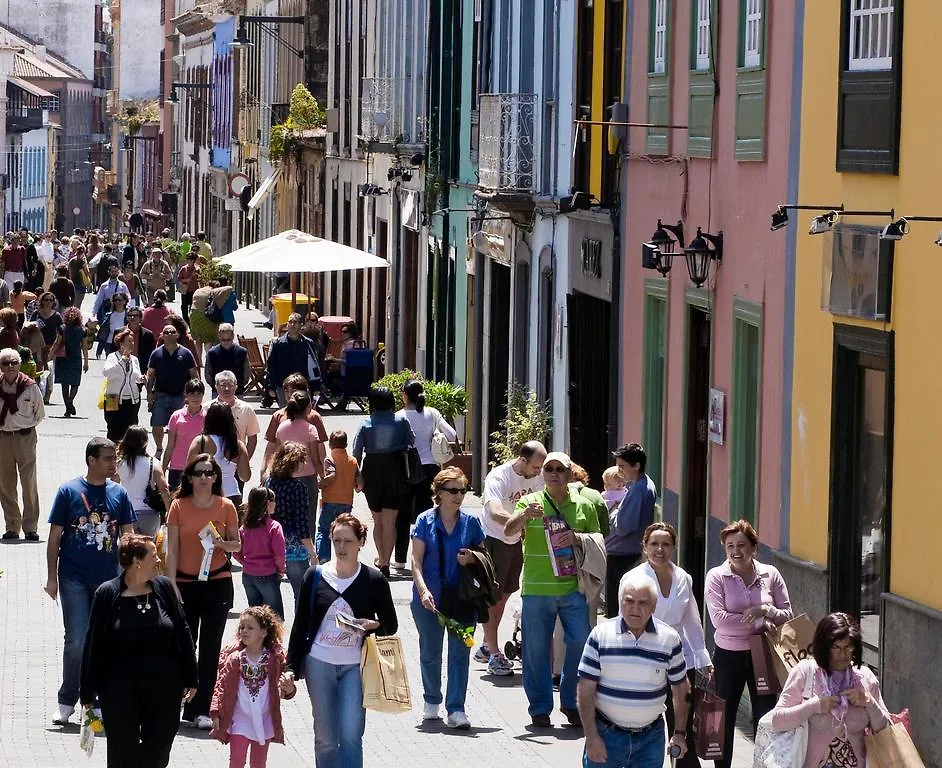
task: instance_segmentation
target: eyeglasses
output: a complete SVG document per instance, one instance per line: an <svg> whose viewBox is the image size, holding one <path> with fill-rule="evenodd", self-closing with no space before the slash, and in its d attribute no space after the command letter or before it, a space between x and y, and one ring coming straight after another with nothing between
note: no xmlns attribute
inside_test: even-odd
<svg viewBox="0 0 942 768"><path fill-rule="evenodd" d="M17 367L20 363L14 360L5 360L0 362L0 367Z"/></svg>
<svg viewBox="0 0 942 768"><path fill-rule="evenodd" d="M203 470L194 470L190 473L191 477L212 477L216 475L216 471L213 469L207 469Z"/></svg>
<svg viewBox="0 0 942 768"><path fill-rule="evenodd" d="M178 332L175 330L164 330L161 335L178 335Z"/></svg>
<svg viewBox="0 0 942 768"><path fill-rule="evenodd" d="M469 489L465 488L443 487L438 490L454 495L466 494Z"/></svg>
<svg viewBox="0 0 942 768"><path fill-rule="evenodd" d="M551 466L543 467L543 471L548 473L559 474L566 473L567 469L561 465Z"/></svg>

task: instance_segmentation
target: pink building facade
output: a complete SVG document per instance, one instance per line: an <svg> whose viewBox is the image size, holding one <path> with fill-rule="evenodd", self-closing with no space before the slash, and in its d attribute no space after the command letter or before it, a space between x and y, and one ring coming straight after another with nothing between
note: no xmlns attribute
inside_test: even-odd
<svg viewBox="0 0 942 768"><path fill-rule="evenodd" d="M664 519L679 528L679 559L700 586L706 569L723 560L718 530L730 520L749 519L758 527L762 544L778 550L787 535L787 479L790 467L783 464L783 420L783 410L790 405L791 299L793 276L786 255L794 249L783 234L769 232L769 215L789 197L789 179L797 176L797 115L800 104L800 38L796 41L796 0L758 0L642 0L634 4L629 113L631 122L677 127L630 128L623 242L621 437L644 444L649 456L648 472L658 485ZM666 245L643 266L643 244L651 241L659 223L683 226L684 244L689 247L700 226L705 234L722 235L722 260L709 259L708 279L699 288L692 282L680 242L673 244L673 263Z"/></svg>

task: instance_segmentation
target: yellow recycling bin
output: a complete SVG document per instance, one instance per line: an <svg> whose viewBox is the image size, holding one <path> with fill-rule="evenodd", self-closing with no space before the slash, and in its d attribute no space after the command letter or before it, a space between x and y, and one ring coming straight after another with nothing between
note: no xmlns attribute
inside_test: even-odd
<svg viewBox="0 0 942 768"><path fill-rule="evenodd" d="M273 306L275 314L275 330L286 323L292 311L292 294L290 292L272 295ZM310 307L314 305L316 301L316 297L310 297L304 294L298 293L296 297L297 312L303 317L310 311Z"/></svg>

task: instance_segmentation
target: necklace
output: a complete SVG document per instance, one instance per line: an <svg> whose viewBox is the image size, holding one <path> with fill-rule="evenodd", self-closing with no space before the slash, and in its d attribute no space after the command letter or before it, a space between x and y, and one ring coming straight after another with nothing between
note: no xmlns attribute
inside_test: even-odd
<svg viewBox="0 0 942 768"><path fill-rule="evenodd" d="M137 608L140 613L144 614L151 609L150 599L150 593L148 593L144 602L141 602L137 596L135 599Z"/></svg>

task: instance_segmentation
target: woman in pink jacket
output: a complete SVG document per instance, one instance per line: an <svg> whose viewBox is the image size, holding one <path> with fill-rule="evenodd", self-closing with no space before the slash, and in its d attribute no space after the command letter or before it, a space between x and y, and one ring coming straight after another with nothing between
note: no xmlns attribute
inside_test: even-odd
<svg viewBox="0 0 942 768"><path fill-rule="evenodd" d="M833 768L864 768L866 764L864 730L880 731L889 724L877 679L869 667L861 664L862 640L859 624L846 613L831 613L818 623L813 640L813 659L806 659L791 671L772 716L772 728L777 731L791 730L808 723L808 743L803 768L816 768L827 765ZM812 680L809 699L804 696L810 676Z"/></svg>
<svg viewBox="0 0 942 768"><path fill-rule="evenodd" d="M743 519L724 527L720 535L727 557L726 563L708 571L705 590L707 607L715 630L714 677L717 695L726 700L724 758L715 762L717 768L729 768L732 756L736 717L744 686L749 686L754 730L760 718L775 707L776 696L757 694L750 650L750 636L763 633L770 625L780 625L793 617L787 590L781 575L775 567L761 563L754 558L759 537L752 525Z"/></svg>

